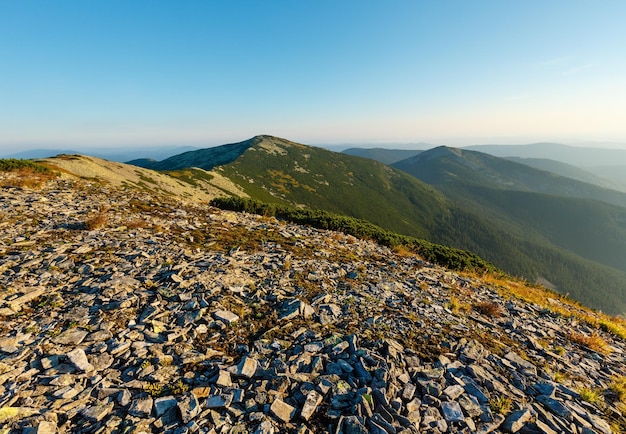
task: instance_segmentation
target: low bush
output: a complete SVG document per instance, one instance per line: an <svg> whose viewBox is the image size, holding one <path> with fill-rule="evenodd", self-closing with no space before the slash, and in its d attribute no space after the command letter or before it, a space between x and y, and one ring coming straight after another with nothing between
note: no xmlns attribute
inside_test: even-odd
<svg viewBox="0 0 626 434"><path fill-rule="evenodd" d="M473 309L483 315L490 317L498 317L502 316L502 312L501 307L497 303L491 302L481 302L473 305Z"/></svg>
<svg viewBox="0 0 626 434"><path fill-rule="evenodd" d="M39 187L47 181L56 177L59 174L43 164L37 163L31 160L11 159L0 159L0 172L9 172L13 175L2 182L2 186L9 186L35 188Z"/></svg>
<svg viewBox="0 0 626 434"><path fill-rule="evenodd" d="M463 250L435 244L425 240L399 234L382 228L364 220L336 214L321 210L295 208L284 205L263 203L255 200L236 197L222 197L211 200L211 205L222 209L244 212L282 219L293 223L306 225L320 229L339 231L363 239L367 239L392 248L401 247L418 255L428 261L455 270L486 272L492 272L497 271L495 267L474 254Z"/></svg>

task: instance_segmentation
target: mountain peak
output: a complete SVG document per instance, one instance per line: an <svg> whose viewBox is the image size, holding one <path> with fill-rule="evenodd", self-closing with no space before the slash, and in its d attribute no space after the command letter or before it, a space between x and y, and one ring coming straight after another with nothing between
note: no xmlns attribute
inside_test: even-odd
<svg viewBox="0 0 626 434"><path fill-rule="evenodd" d="M306 146L278 137L264 134L255 136L249 139L240 142L185 152L168 158L164 160L156 162L144 159L128 162L131 164L146 168L157 170L176 170L194 167L211 170L217 166L228 164L236 160L249 149L253 148L257 150L262 149L272 154L284 154L287 147L304 147Z"/></svg>

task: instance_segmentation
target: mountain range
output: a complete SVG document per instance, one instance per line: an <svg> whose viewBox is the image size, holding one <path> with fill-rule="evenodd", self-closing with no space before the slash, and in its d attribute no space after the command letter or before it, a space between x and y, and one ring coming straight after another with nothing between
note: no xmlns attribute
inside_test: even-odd
<svg viewBox="0 0 626 434"><path fill-rule="evenodd" d="M607 188L626 192L626 151L618 149L607 149L583 148L553 143L539 143L527 145L478 145L461 148L462 150L475 151L518 162L533 167L552 172L559 175ZM435 148L434 145L422 144L416 149L358 148L348 148L341 152L376 160L388 164L393 164L407 158L417 155L425 150Z"/></svg>
<svg viewBox="0 0 626 434"><path fill-rule="evenodd" d="M117 162L123 162L135 159L150 157L148 158L156 160L162 159L188 151L198 149L197 147L189 146L140 146L136 147L120 148L100 147L89 148L81 147L81 153L74 149L50 148L39 148L4 154L0 153L0 157L11 159L38 159L47 158L62 154L71 155L82 154Z"/></svg>
<svg viewBox="0 0 626 434"><path fill-rule="evenodd" d="M554 143L537 143L526 145L478 145L465 148L500 157L515 157L553 160L578 167L599 177L607 179L616 184L620 190L626 190L626 150L622 149L592 148L570 146Z"/></svg>
<svg viewBox="0 0 626 434"><path fill-rule="evenodd" d="M440 147L423 152L389 166L373 160L300 144L270 136L258 136L243 142L183 153L161 161L135 160L130 163L154 170L175 171L195 166L229 180L248 196L259 201L323 210L367 220L389 230L477 253L509 273L534 281L540 281L590 306L617 314L626 313L626 194L478 152Z"/></svg>

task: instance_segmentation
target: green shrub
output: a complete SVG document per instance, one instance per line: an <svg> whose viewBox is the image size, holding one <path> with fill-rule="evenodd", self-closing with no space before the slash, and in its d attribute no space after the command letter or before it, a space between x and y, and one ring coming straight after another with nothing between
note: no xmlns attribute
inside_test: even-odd
<svg viewBox="0 0 626 434"><path fill-rule="evenodd" d="M31 160L17 159L0 159L0 171L15 171L25 169L29 169L37 173L45 173L47 174L53 172L50 168L42 164L35 162Z"/></svg>
<svg viewBox="0 0 626 434"><path fill-rule="evenodd" d="M485 272L499 271L493 265L485 261L475 254L459 249L438 245L425 240L399 234L382 228L364 220L336 214L321 210L295 208L284 205L264 203L250 199L235 197L222 197L211 200L211 205L222 209L274 217L294 223L306 225L320 229L339 231L363 239L368 239L392 248L401 245L430 262L455 270Z"/></svg>

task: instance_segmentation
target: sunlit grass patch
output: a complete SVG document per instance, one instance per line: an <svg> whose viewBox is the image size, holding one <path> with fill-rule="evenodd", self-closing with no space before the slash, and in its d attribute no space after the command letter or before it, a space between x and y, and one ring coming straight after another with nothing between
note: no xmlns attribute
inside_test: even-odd
<svg viewBox="0 0 626 434"><path fill-rule="evenodd" d="M602 396L602 394L598 391L597 390L586 387L581 387L578 391L579 394L581 399L592 404L594 404L598 402Z"/></svg>
<svg viewBox="0 0 626 434"><path fill-rule="evenodd" d="M617 375L613 377L612 376L612 380L608 388L617 396L618 400L626 404L626 376L622 375Z"/></svg>
<svg viewBox="0 0 626 434"><path fill-rule="evenodd" d="M8 172L11 174L0 183L0 186L7 186L33 188L38 188L48 181L57 177L58 173L47 166L30 160L10 159L0 159L0 172Z"/></svg>
<svg viewBox="0 0 626 434"><path fill-rule="evenodd" d="M511 411L513 402L510 398L502 396L498 396L489 400L489 406L492 412L495 413L505 415Z"/></svg>
<svg viewBox="0 0 626 434"><path fill-rule="evenodd" d="M472 306L468 304L463 302L457 297L453 295L452 295L449 302L446 306L454 313L465 313L471 310Z"/></svg>
<svg viewBox="0 0 626 434"><path fill-rule="evenodd" d="M588 348L598 352L606 354L610 352L609 346L604 339L594 332L592 335L586 335L579 333L574 332L567 335L567 338L572 342L577 344Z"/></svg>
<svg viewBox="0 0 626 434"><path fill-rule="evenodd" d="M91 216L84 221L84 228L89 231L101 228L107 225L109 221L109 217L106 211L100 211L95 214Z"/></svg>

